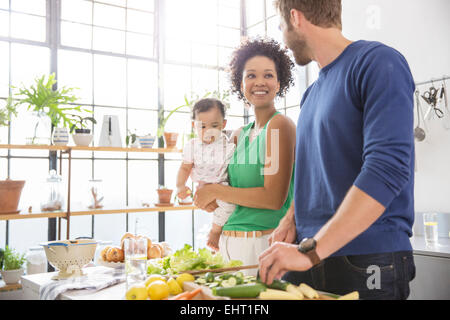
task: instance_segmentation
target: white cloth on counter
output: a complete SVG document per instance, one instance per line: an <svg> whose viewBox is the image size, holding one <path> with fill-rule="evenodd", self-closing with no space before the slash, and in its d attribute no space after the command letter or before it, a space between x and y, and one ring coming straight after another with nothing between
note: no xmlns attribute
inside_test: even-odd
<svg viewBox="0 0 450 320"><path fill-rule="evenodd" d="M39 296L40 300L55 300L60 294L70 290L81 289L97 291L113 285L117 284L126 280L126 276L123 269L116 269L104 267L99 267L100 269L90 272L85 275L61 280L53 280L41 286L39 292Z"/></svg>

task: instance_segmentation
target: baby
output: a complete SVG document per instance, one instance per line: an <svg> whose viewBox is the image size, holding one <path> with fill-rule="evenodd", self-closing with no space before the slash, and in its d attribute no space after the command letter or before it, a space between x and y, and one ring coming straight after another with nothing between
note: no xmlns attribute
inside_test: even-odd
<svg viewBox="0 0 450 320"><path fill-rule="evenodd" d="M234 152L235 145L228 141L227 137L221 133L226 126L225 113L225 108L222 102L216 99L210 98L206 98L198 101L194 106L192 115L193 119L192 124L197 134L198 138L193 138L184 146L183 157L183 161L179 169L177 177L177 195L180 199L184 199L192 194L191 189L185 185L190 175L193 182L198 184L199 189L205 184L211 183L228 185L228 175L227 170L228 164ZM218 208L214 211L212 227L208 236L207 244L212 250L219 251L218 245L223 226L236 207L234 204L227 203L217 199Z"/></svg>

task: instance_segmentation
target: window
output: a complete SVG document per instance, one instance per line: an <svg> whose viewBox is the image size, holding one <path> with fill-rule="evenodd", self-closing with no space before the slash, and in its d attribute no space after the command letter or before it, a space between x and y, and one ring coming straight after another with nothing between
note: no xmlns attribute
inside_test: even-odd
<svg viewBox="0 0 450 320"><path fill-rule="evenodd" d="M0 105L5 105L11 86L30 85L36 77L55 72L59 86L76 87L77 103L92 111L98 123L93 127L94 145L98 144L105 115L118 115L121 139L124 143L127 130L134 130L139 134L156 134L158 123L158 108L163 107L166 112L184 103L184 97L216 90L227 90L229 86L225 69L232 51L240 42L242 30L240 0L126 0L18 0L0 1ZM85 210L88 190L88 180L101 179L107 207L141 206L143 202L155 203L158 184L158 154L123 154L119 153L74 151L72 155L72 210ZM125 231L144 233L158 241L160 222L157 213L137 213L71 217L70 237L91 236L98 240L112 240L116 245ZM49 152L40 150L2 150L0 152L0 177L5 178L9 170L12 179L25 179L26 183L19 206L24 211L29 207L38 208L49 167ZM200 211L178 211L165 213L165 239L175 247L188 243L204 247L206 242L206 231L211 221L211 215ZM0 221L0 245L8 244L21 251L46 240L55 227L46 219ZM25 144L30 114L23 107L18 117L13 119L10 129L0 127L0 143ZM176 172L180 163L180 155L164 155L164 179L167 187L175 187ZM188 109L177 112L170 120L166 129L174 128L181 133L189 133L191 129L191 116ZM244 107L232 96L227 129L235 129L244 124ZM65 238L66 227L65 220L61 220L61 237ZM64 159L62 176L66 181L67 163ZM56 11L57 25L51 24L51 15ZM156 18L159 13L165 27L161 29ZM183 134L179 140L179 148L188 140ZM158 47L164 47L164 56L159 56Z"/></svg>

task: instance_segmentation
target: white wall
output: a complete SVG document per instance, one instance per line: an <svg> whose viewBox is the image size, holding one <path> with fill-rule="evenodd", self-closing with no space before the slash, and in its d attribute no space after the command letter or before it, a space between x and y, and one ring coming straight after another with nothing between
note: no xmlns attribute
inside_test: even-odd
<svg viewBox="0 0 450 320"><path fill-rule="evenodd" d="M374 40L382 42L400 51L408 61L414 78L416 82L426 81L446 75L450 76L450 0L343 0L343 34L351 40ZM444 129L443 120L435 118L426 122L426 137L424 141L416 143L416 153L417 169L415 179L415 212L433 211L440 212L450 212L450 130ZM424 114L427 110L428 106L422 99L421 104ZM430 86L426 85L417 87L422 92ZM450 123L450 114L447 113L444 118ZM450 94L450 80L447 80L447 89ZM440 86L440 81L434 84Z"/></svg>

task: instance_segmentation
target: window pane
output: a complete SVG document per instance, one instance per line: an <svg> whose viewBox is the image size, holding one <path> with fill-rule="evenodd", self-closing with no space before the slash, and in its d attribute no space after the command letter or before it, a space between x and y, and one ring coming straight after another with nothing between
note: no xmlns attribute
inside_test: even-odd
<svg viewBox="0 0 450 320"><path fill-rule="evenodd" d="M217 66L217 48L218 47L210 45L194 44L192 46L192 63L204 64L205 65Z"/></svg>
<svg viewBox="0 0 450 320"><path fill-rule="evenodd" d="M94 2L100 2L113 5L125 7L126 5L127 0L94 0ZM139 0L141 1L143 0Z"/></svg>
<svg viewBox="0 0 450 320"><path fill-rule="evenodd" d="M124 58L110 57L111 56L94 55L94 100L95 104L114 106L126 106L126 62Z"/></svg>
<svg viewBox="0 0 450 320"><path fill-rule="evenodd" d="M277 15L277 11L273 0L266 0L266 16L267 18L272 16Z"/></svg>
<svg viewBox="0 0 450 320"><path fill-rule="evenodd" d="M58 50L58 84L62 86L79 88L74 91L74 92L77 97L79 97L78 103L92 103L92 54L63 50Z"/></svg>
<svg viewBox="0 0 450 320"><path fill-rule="evenodd" d="M158 202L157 190L158 186L158 161L138 160L130 160L128 167L128 178L129 206L136 208L142 207L143 202L153 206L153 204ZM152 216L152 212L147 214L140 214L147 216ZM150 219L157 223L156 219ZM157 218L157 213L153 215ZM136 217L140 217L140 215L136 215ZM141 225L138 227L146 227ZM132 223L130 226L134 226Z"/></svg>
<svg viewBox="0 0 450 320"><path fill-rule="evenodd" d="M125 10L126 9L98 3L94 3L94 25L118 29L125 30Z"/></svg>
<svg viewBox="0 0 450 320"><path fill-rule="evenodd" d="M9 94L9 46L7 42L0 41L0 97L7 97Z"/></svg>
<svg viewBox="0 0 450 320"><path fill-rule="evenodd" d="M124 53L125 51L125 32L121 31L112 30L104 28L94 27L93 30L93 49L98 50L109 52Z"/></svg>
<svg viewBox="0 0 450 320"><path fill-rule="evenodd" d="M191 93L191 69L190 67L171 65L165 65L164 90L164 110L171 110L183 104L184 104L184 96L186 95L189 97Z"/></svg>
<svg viewBox="0 0 450 320"><path fill-rule="evenodd" d="M76 159L72 159L72 167L71 186L72 184L71 193L71 210L76 211L88 210L89 200L89 180L93 178L92 175L92 161L89 159L84 160ZM67 170L68 166L68 161L64 161L63 165L63 169ZM84 155L89 156L92 154L85 152L84 151ZM75 157L75 154L71 155Z"/></svg>
<svg viewBox="0 0 450 320"><path fill-rule="evenodd" d="M8 142L8 127L6 126L0 126L0 144L7 144ZM0 159L0 180L4 179L3 177L7 178L6 177L6 170L7 166L6 165L6 161L4 164L2 159ZM0 99L0 108L4 108L6 105L6 100L4 99ZM6 156L7 154L7 150L3 148L0 152L0 156Z"/></svg>
<svg viewBox="0 0 450 320"><path fill-rule="evenodd" d="M157 67L156 63L145 61L129 59L128 62L128 107L138 107L152 109L158 109L158 82Z"/></svg>
<svg viewBox="0 0 450 320"><path fill-rule="evenodd" d="M231 55L234 50L235 49L223 47L219 47L219 65L223 67L227 67L229 64L231 60Z"/></svg>
<svg viewBox="0 0 450 320"><path fill-rule="evenodd" d="M227 118L227 125L225 129L228 130L232 130L234 131L238 129L244 125L244 120L242 116L239 117L229 116Z"/></svg>
<svg viewBox="0 0 450 320"><path fill-rule="evenodd" d="M61 6L61 19L66 20L89 24L92 24L92 2L88 1L80 0L63 0Z"/></svg>
<svg viewBox="0 0 450 320"><path fill-rule="evenodd" d="M4 11L0 11L0 36L8 37L9 35L9 13Z"/></svg>
<svg viewBox="0 0 450 320"><path fill-rule="evenodd" d="M9 0L0 0L0 8L5 9L7 9L8 11L9 7Z"/></svg>
<svg viewBox="0 0 450 320"><path fill-rule="evenodd" d="M176 211L172 212L168 211L165 214L165 241L168 242L174 251L183 248L185 244L193 245L192 240L193 235L192 228L192 211Z"/></svg>
<svg viewBox="0 0 450 320"><path fill-rule="evenodd" d="M9 223L9 246L15 249L15 251L21 254L27 252L28 248L38 246L40 243L48 241L48 219L38 218L40 219L29 219L11 220Z"/></svg>
<svg viewBox="0 0 450 320"><path fill-rule="evenodd" d="M218 89L218 72L217 70L201 68L192 68L192 88L193 92L201 97L207 92L211 92Z"/></svg>
<svg viewBox="0 0 450 320"><path fill-rule="evenodd" d="M61 21L61 44L63 45L76 47L88 49L91 49L92 43L92 26L88 26L76 23Z"/></svg>
<svg viewBox="0 0 450 320"><path fill-rule="evenodd" d="M223 27L219 27L219 46L235 47L239 45L240 41L240 31L237 29L232 29Z"/></svg>
<svg viewBox="0 0 450 320"><path fill-rule="evenodd" d="M22 83L27 86L34 82L35 78L40 77L45 74L48 74L50 69L49 64L49 55L50 53L48 48L13 43L11 49L11 62L12 84L17 87L21 87Z"/></svg>
<svg viewBox="0 0 450 320"><path fill-rule="evenodd" d="M220 6L219 9L219 25L224 26L238 28L240 28L240 9L238 8L234 8L227 6Z"/></svg>
<svg viewBox="0 0 450 320"><path fill-rule="evenodd" d="M13 11L17 11L27 13L35 14L43 16L46 16L46 0L11 0L11 8Z"/></svg>
<svg viewBox="0 0 450 320"><path fill-rule="evenodd" d="M260 23L247 29L247 35L250 37L263 37L266 35L265 30L265 26L264 22L262 23Z"/></svg>
<svg viewBox="0 0 450 320"><path fill-rule="evenodd" d="M287 116L292 119L295 124L297 124L298 119L300 112L300 107L298 106L299 107L287 108L286 111L286 116Z"/></svg>
<svg viewBox="0 0 450 320"><path fill-rule="evenodd" d="M132 109L128 111L128 129L132 132L136 132L140 136L150 134L155 136L157 132L157 119L158 115L157 111L153 111L135 110ZM145 157L148 158L154 155L151 154L146 154ZM155 141L153 147L156 147L158 141ZM133 154L130 156L134 157L139 154Z"/></svg>
<svg viewBox="0 0 450 320"><path fill-rule="evenodd" d="M150 13L143 12L134 10L127 10L127 30L130 31L139 32L149 34L154 34L154 15Z"/></svg>
<svg viewBox="0 0 450 320"><path fill-rule="evenodd" d="M283 37L282 33L279 28L279 25L280 21L278 16L275 16L267 20L267 36L272 38L276 40L281 44L283 41Z"/></svg>
<svg viewBox="0 0 450 320"><path fill-rule="evenodd" d="M23 14L11 13L11 36L17 38L26 39L45 42L46 37L46 19L44 18Z"/></svg>
<svg viewBox="0 0 450 320"><path fill-rule="evenodd" d="M144 0L146 1L138 0L128 0L127 3L127 7L130 8L148 11L154 11L154 0Z"/></svg>
<svg viewBox="0 0 450 320"><path fill-rule="evenodd" d="M132 33L127 33L127 54L131 55L147 57L152 57L154 48L153 45L154 38L151 36L144 35Z"/></svg>
<svg viewBox="0 0 450 320"><path fill-rule="evenodd" d="M246 21L247 27L250 27L264 20L264 0L246 0Z"/></svg>
<svg viewBox="0 0 450 320"><path fill-rule="evenodd" d="M70 219L70 239L75 239L78 237L91 237L92 233L92 216L72 216ZM107 240L109 239L101 239L96 238L94 239L98 241ZM68 229L66 227L64 231Z"/></svg>
<svg viewBox="0 0 450 320"><path fill-rule="evenodd" d="M188 62L192 61L191 60L191 45L189 41L183 40L179 38L166 38L166 46L165 51L166 61Z"/></svg>
<svg viewBox="0 0 450 320"><path fill-rule="evenodd" d="M212 220L212 214L201 210L196 210L194 213L194 247L196 251L199 248L206 248L207 238L209 232L211 228Z"/></svg>

